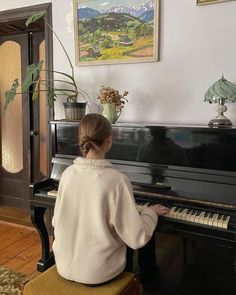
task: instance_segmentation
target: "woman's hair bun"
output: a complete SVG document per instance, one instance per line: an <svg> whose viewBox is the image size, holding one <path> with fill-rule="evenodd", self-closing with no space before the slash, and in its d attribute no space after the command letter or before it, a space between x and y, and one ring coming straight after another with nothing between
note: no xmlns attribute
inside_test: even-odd
<svg viewBox="0 0 236 295"><path fill-rule="evenodd" d="M91 142L89 141L87 141L83 143L80 147L81 150L84 155L88 155L87 154L92 147L93 147Z"/></svg>
<svg viewBox="0 0 236 295"><path fill-rule="evenodd" d="M93 114L88 114L81 120L79 130L79 141L80 149L83 155L86 156L90 149L95 147L93 146L101 147L103 144L106 138L111 135L111 125L107 119L103 116L100 114L91 113Z"/></svg>

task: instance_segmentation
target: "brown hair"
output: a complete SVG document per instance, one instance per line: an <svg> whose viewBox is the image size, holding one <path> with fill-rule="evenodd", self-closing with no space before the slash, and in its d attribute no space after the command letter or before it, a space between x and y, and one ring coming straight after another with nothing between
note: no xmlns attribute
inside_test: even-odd
<svg viewBox="0 0 236 295"><path fill-rule="evenodd" d="M103 116L99 114L91 113L93 114L88 114L81 120L79 130L79 143L80 149L84 157L85 157L91 148L97 149L95 148L97 147L101 148L106 138L111 135L111 125L109 121Z"/></svg>

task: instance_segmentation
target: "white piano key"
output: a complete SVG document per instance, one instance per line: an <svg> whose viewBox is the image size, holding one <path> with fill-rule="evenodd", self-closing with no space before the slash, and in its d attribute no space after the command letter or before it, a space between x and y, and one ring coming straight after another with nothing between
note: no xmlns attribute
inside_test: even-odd
<svg viewBox="0 0 236 295"><path fill-rule="evenodd" d="M188 209L184 209L182 213L181 214L179 219L182 220L186 220L186 214Z"/></svg>
<svg viewBox="0 0 236 295"><path fill-rule="evenodd" d="M196 221L196 223L204 224L204 216L206 212L207 211L202 211L199 216L195 219Z"/></svg>
<svg viewBox="0 0 236 295"><path fill-rule="evenodd" d="M191 213L189 221L191 222L195 222L194 221L196 217L197 212L196 210L193 214L193 212Z"/></svg>
<svg viewBox="0 0 236 295"><path fill-rule="evenodd" d="M47 194L47 195L57 197L58 193L58 191L56 190L50 190L52 191L48 191Z"/></svg>
<svg viewBox="0 0 236 295"><path fill-rule="evenodd" d="M207 215L205 213L203 217L203 224L208 225L209 218L211 213L210 212L207 212ZM206 215L206 216L205 216Z"/></svg>
<svg viewBox="0 0 236 295"><path fill-rule="evenodd" d="M179 212L180 208L178 206L174 211L172 217L172 218L177 219L177 216ZM177 210L177 208L178 208L178 209Z"/></svg>
<svg viewBox="0 0 236 295"><path fill-rule="evenodd" d="M176 219L181 219L182 213L183 215L184 208L180 208L178 212L177 211Z"/></svg>
<svg viewBox="0 0 236 295"><path fill-rule="evenodd" d="M173 207L172 207L167 215L167 217L172 218L173 217L173 213L176 208L175 206Z"/></svg>
<svg viewBox="0 0 236 295"><path fill-rule="evenodd" d="M184 220L189 221L190 221L191 215L192 210L188 213L186 213L186 219Z"/></svg>
<svg viewBox="0 0 236 295"><path fill-rule="evenodd" d="M224 215L220 214L219 214L218 218L217 222L218 220L217 227L222 228L223 226L223 219Z"/></svg>
<svg viewBox="0 0 236 295"><path fill-rule="evenodd" d="M228 224L230 219L230 216L228 216L227 215L226 220L223 220L222 227L222 228L227 229L228 228Z"/></svg>
<svg viewBox="0 0 236 295"><path fill-rule="evenodd" d="M214 215L215 214L211 213L207 221L207 225L212 226L213 226L214 216Z"/></svg>
<svg viewBox="0 0 236 295"><path fill-rule="evenodd" d="M218 225L218 218L219 214L217 213L218 214L214 214L214 217L212 225L213 227L217 227Z"/></svg>

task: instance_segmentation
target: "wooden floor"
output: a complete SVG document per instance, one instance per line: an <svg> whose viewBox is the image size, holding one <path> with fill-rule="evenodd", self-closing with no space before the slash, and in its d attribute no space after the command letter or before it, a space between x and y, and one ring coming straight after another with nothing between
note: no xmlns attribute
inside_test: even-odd
<svg viewBox="0 0 236 295"><path fill-rule="evenodd" d="M0 264L25 274L28 276L28 279L31 279L40 273L36 270L36 264L40 257L41 253L41 245L39 236L36 230L32 227L24 226L15 224L0 220Z"/></svg>

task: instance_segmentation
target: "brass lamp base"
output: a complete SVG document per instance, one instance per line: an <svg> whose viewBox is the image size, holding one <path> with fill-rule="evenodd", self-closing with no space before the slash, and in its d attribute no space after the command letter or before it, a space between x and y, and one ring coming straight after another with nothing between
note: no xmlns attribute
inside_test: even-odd
<svg viewBox="0 0 236 295"><path fill-rule="evenodd" d="M208 123L208 126L217 128L219 127L223 128L232 127L232 123L223 113L227 111L227 107L224 105L224 101L225 102L223 98L220 98L217 105L216 106L216 110L218 114L217 116Z"/></svg>
<svg viewBox="0 0 236 295"><path fill-rule="evenodd" d="M232 123L229 119L224 116L224 118L217 118L217 117L211 120L210 121L208 124L209 127L220 128L225 128L232 127Z"/></svg>

